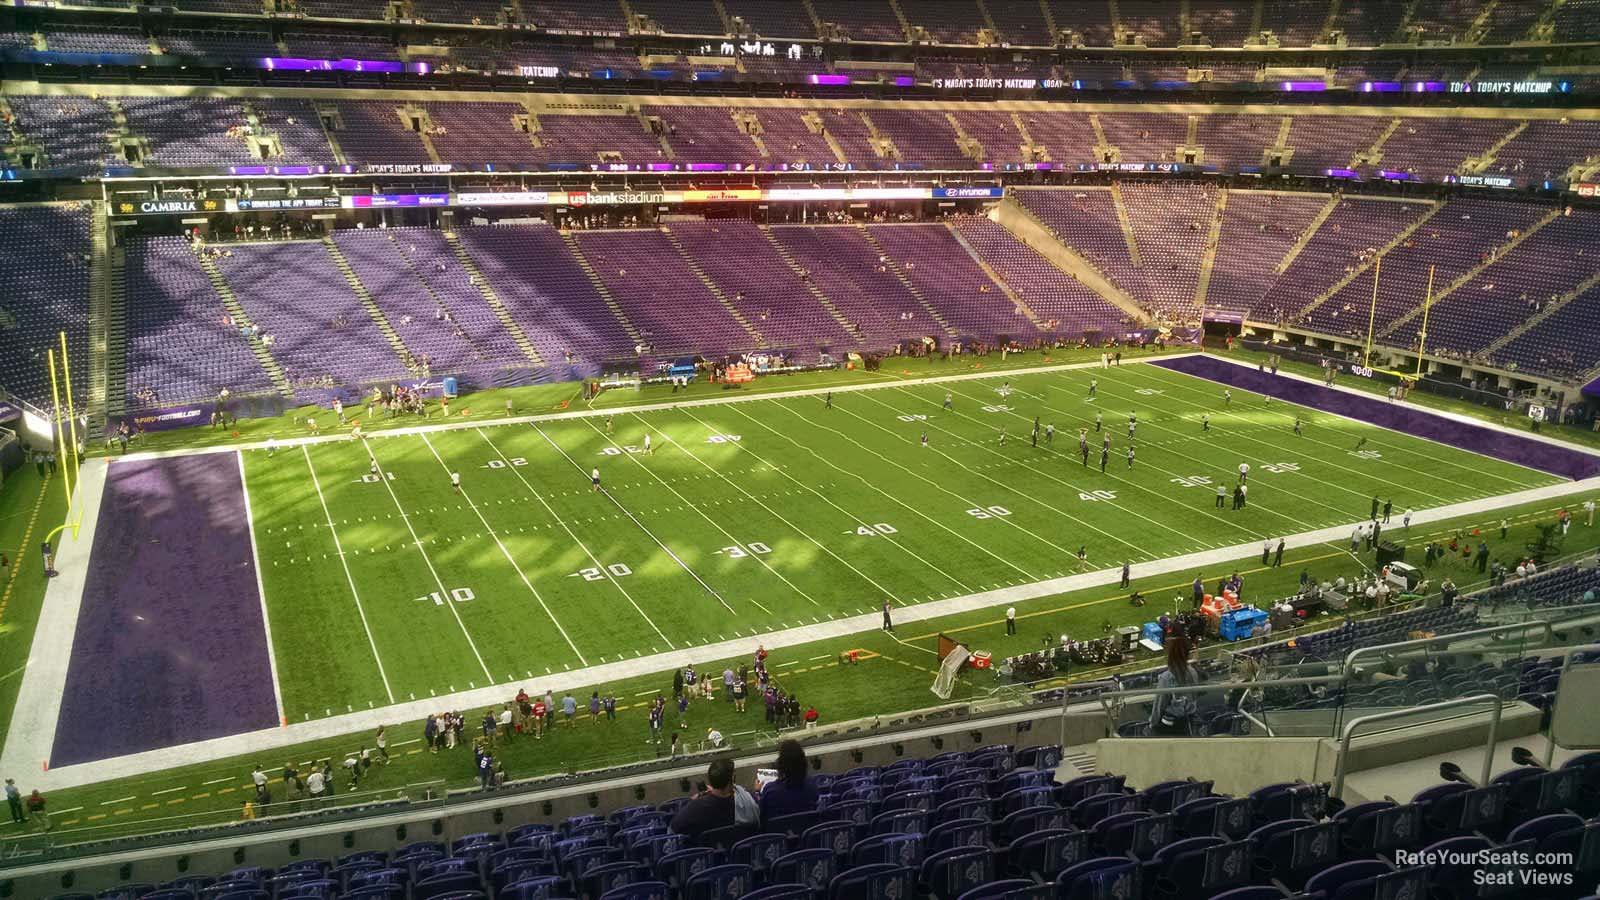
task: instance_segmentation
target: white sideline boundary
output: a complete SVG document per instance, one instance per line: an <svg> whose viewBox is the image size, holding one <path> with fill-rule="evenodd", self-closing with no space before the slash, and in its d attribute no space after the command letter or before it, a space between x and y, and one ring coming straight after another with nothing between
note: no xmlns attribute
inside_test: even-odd
<svg viewBox="0 0 1600 900"><path fill-rule="evenodd" d="M1395 401L1398 405L1425 414L1510 435L1593 456L1600 456L1600 451L1575 443L1564 441L1538 433L1511 428L1498 423L1451 411L1399 401ZM1387 402L1383 395L1348 387L1338 383L1331 386L1316 378L1285 371L1276 373L1273 377L1292 379L1316 386L1380 402ZM1186 353L1165 355L1159 359L1171 359L1199 355L1209 355L1221 361L1247 370L1252 368L1251 364L1221 354ZM1318 413L1329 415L1371 427L1372 423L1348 415L1317 409ZM1407 435L1415 438L1459 450L1463 449L1431 437L1416 435ZM1548 475L1552 473L1508 460L1499 460L1504 463ZM1208 381L1212 379L1170 368L1173 373ZM1253 394L1247 387L1240 389ZM1282 401L1295 405L1292 400ZM1485 455L1468 450L1475 455Z"/></svg>
<svg viewBox="0 0 1600 900"><path fill-rule="evenodd" d="M876 630L881 624L881 613L875 612L569 671L448 695L155 750L51 770L34 775L32 783L42 789L57 790L245 754L279 750L298 744L376 730L381 725L410 724L443 709L472 710L502 704L520 687L535 695L547 690L560 694L597 684L618 681L707 661L752 654L759 644L774 650ZM897 626L1049 596L1117 584L1121 566L896 608ZM1600 476L1582 481L1571 481L1420 511L1413 515L1413 527L1457 517L1486 513L1504 506L1559 499L1576 494L1600 492ZM1260 544L1251 541L1135 565L1135 578L1212 568L1259 556ZM1344 544L1350 531L1348 523L1288 536L1287 544L1296 548L1325 543ZM2 763L9 763L14 752L9 741Z"/></svg>
<svg viewBox="0 0 1600 900"><path fill-rule="evenodd" d="M756 393L730 393L724 396L646 403L597 409L575 409L522 416L475 419L405 427L364 433L368 440L504 425L514 425L631 414L806 396L816 396L941 383L1013 377L1100 367L1099 363L1091 361L908 378L889 375L890 381ZM214 447L182 448L126 454L115 458L130 460L159 459L188 455L268 448L267 440ZM272 445L282 448L353 440L350 432L275 439ZM1129 365L1143 365L1156 361L1203 355L1200 351L1161 354L1127 361ZM913 359L909 357L889 357L893 359Z"/></svg>
<svg viewBox="0 0 1600 900"><path fill-rule="evenodd" d="M262 621L278 720L281 724L286 722L279 675L262 572L243 456L241 452L235 451L251 551L251 558L262 616Z"/></svg>
<svg viewBox="0 0 1600 900"><path fill-rule="evenodd" d="M5 773L41 770L29 780L42 790L57 790L368 731L383 725L414 722L443 708L470 709L503 703L511 690L510 683L154 750L57 769L45 768L55 732L108 463L106 458L86 460L79 486L86 521L79 539L64 546L56 564L61 575L50 584L0 764ZM569 690L646 675L690 664L752 653L759 644L774 650L878 629L882 616L875 612L531 678L517 684L533 693ZM872 383L727 396L406 427L366 435L368 439L505 425L556 421L953 382L976 381L1101 367L1097 361L888 380ZM1115 584L1121 577L1119 566L896 608L896 624L911 623ZM1421 510L1413 514L1413 526L1491 512L1502 507L1600 492L1600 475ZM1260 545L1252 540L1135 565L1135 578L1217 566L1258 556ZM1454 413L1412 406L1421 412L1598 456L1594 450ZM1290 547L1345 543L1350 522L1287 536ZM129 454L117 459L140 460L266 448L266 442ZM275 447L288 448L350 440L348 433L274 440ZM1201 354L1198 350L1130 360L1132 366ZM1373 394L1336 385L1332 388L1372 399ZM1279 373L1320 387L1322 382L1304 376Z"/></svg>
<svg viewBox="0 0 1600 900"><path fill-rule="evenodd" d="M82 603L109 464L104 458L83 460L71 508L82 515L82 525L75 540L57 540L55 568L59 574L48 583L0 761L0 770L10 777L35 779L34 771L48 777L47 767L63 700L77 623Z"/></svg>

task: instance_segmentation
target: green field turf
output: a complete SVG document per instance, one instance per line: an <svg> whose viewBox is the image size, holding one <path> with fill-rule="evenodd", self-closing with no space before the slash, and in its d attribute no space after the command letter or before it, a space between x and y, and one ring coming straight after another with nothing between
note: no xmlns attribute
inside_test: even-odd
<svg viewBox="0 0 1600 900"><path fill-rule="evenodd" d="M1147 366L1112 368L835 393L830 409L819 396L787 397L632 414L583 419L464 429L246 453L246 472L282 694L289 722L449 693L875 610L886 599L901 606L1131 561L1135 563L1365 519L1374 495L1391 500L1399 513L1559 481L1545 474L1237 391L1227 406L1217 385ZM1077 428L1091 425L1097 409L1113 442L1107 472L1098 472L1098 441L1087 469L1076 455ZM1251 464L1249 508L1215 510L1215 483L1232 487L1239 462ZM1029 446L1033 416L1058 429L1053 445ZM1126 463L1128 414L1139 419L1134 468ZM605 492L589 489L592 467L601 469ZM460 472L464 494L451 490L449 472ZM1096 401L1086 399L1091 377L1100 380ZM641 452L648 433L656 452Z"/></svg>

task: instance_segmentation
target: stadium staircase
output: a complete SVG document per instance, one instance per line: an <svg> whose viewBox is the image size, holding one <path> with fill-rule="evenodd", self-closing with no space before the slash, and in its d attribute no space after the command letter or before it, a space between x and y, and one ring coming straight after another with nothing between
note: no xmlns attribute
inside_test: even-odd
<svg viewBox="0 0 1600 900"><path fill-rule="evenodd" d="M730 17L722 0L712 0L712 3L721 23L724 34L732 35L736 32Z"/></svg>
<svg viewBox="0 0 1600 900"><path fill-rule="evenodd" d="M905 14L898 0L889 0L889 5L897 20L900 26L902 35L909 41L913 32L912 25Z"/></svg>
<svg viewBox="0 0 1600 900"><path fill-rule="evenodd" d="M1043 329L1042 320L1026 302L981 256L960 231L947 222L945 227L962 247L973 261L998 288L1007 296L1014 308L1022 312L1035 327Z"/></svg>
<svg viewBox="0 0 1600 900"><path fill-rule="evenodd" d="M1294 149L1287 144L1291 132L1294 118L1290 115L1286 115L1281 118L1275 141L1273 146L1264 151L1263 165L1267 164L1270 157L1277 156L1283 165L1287 165L1293 156Z"/></svg>
<svg viewBox="0 0 1600 900"><path fill-rule="evenodd" d="M988 159L983 144L967 133L953 113L945 112L944 116L956 135L958 146L966 157L980 163Z"/></svg>
<svg viewBox="0 0 1600 900"><path fill-rule="evenodd" d="M1215 264L1221 234L1222 224L1227 202L1228 193L1225 188L1218 190L1214 213L1202 257L1194 298L1194 306L1199 309L1204 307L1211 277Z"/></svg>
<svg viewBox="0 0 1600 900"><path fill-rule="evenodd" d="M1093 149L1096 161L1117 161L1120 157L1120 149L1109 144L1108 139L1101 122L1098 113L1090 113L1089 120L1095 139L1095 145Z"/></svg>
<svg viewBox="0 0 1600 900"><path fill-rule="evenodd" d="M472 283L526 357L541 367L546 363L521 328L511 316L509 311L491 286L453 230L445 230L443 235L464 270L468 272Z"/></svg>
<svg viewBox="0 0 1600 900"><path fill-rule="evenodd" d="M669 228L663 227L662 233L694 275L698 278L711 294L730 314L742 328L755 341L757 349L764 349L770 346L764 336L760 334L744 315L722 290L705 272L699 263Z"/></svg>
<svg viewBox="0 0 1600 900"><path fill-rule="evenodd" d="M957 333L940 311L931 304L926 297L905 274L897 262L890 258L883 246L865 225L857 224L852 227L858 228L868 243L882 259L886 259L885 266L918 302L929 315L945 332L950 338L958 337Z"/></svg>
<svg viewBox="0 0 1600 900"><path fill-rule="evenodd" d="M1122 34L1123 28L1121 21L1119 5L1116 0L1106 0L1106 4L1108 8L1110 25L1113 36L1113 42L1118 43L1117 36ZM1129 43L1134 42L1129 39Z"/></svg>
<svg viewBox="0 0 1600 900"><path fill-rule="evenodd" d="M382 335L407 369L417 373L421 368L419 360L406 346L383 311L350 265L348 260L331 236L325 235L321 240L325 250Z"/></svg>
<svg viewBox="0 0 1600 900"><path fill-rule="evenodd" d="M430 117L426 109L414 106L406 106L398 110L403 120L415 115L422 127L415 132L420 140L431 162L438 164L444 163L444 159L440 155L431 138L430 132L432 127Z"/></svg>
<svg viewBox="0 0 1600 900"><path fill-rule="evenodd" d="M639 123L644 132L655 137L662 151L664 158L670 160L676 160L676 152L669 142L664 128L659 131L652 127L651 118L644 113L642 108L637 107L633 109L633 114Z"/></svg>
<svg viewBox="0 0 1600 900"><path fill-rule="evenodd" d="M1584 280L1572 289L1546 305L1539 311L1485 347L1478 354L1483 357L1489 357L1527 332L1580 296L1600 286L1600 274L1596 274ZM1600 375L1600 369L1577 380L1578 384L1584 384Z"/></svg>
<svg viewBox="0 0 1600 900"><path fill-rule="evenodd" d="M1122 196L1119 182L1113 180L1110 189L1118 221L1124 237L1132 265L1136 268L1143 268L1135 234L1132 227L1131 220Z"/></svg>
<svg viewBox="0 0 1600 900"><path fill-rule="evenodd" d="M1314 309L1330 299L1346 286L1360 277L1374 265L1396 247L1401 245L1443 208L1444 201L1433 201L1428 210L1400 232L1367 260L1354 267L1351 271L1294 313L1290 320L1298 320L1308 315Z"/></svg>
<svg viewBox="0 0 1600 900"><path fill-rule="evenodd" d="M986 0L976 0L977 6L983 21L985 27L990 34L995 36L995 42L999 43L1001 39L999 30L987 6Z"/></svg>
<svg viewBox="0 0 1600 900"><path fill-rule="evenodd" d="M1492 265L1502 260L1524 241L1561 217L1561 209L1554 209L1523 230L1515 237L1498 246L1491 261L1477 264L1434 295L1430 305L1436 305L1470 283ZM1421 315L1423 308L1420 304L1391 322L1389 326L1379 333L1379 338L1386 338L1409 322Z"/></svg>
<svg viewBox="0 0 1600 900"><path fill-rule="evenodd" d="M1037 252L1052 264L1137 320L1144 318L1146 314L1135 299L1091 263L1062 241L1021 203L1008 197L992 208L991 217L999 224L1006 228L1020 241Z"/></svg>
<svg viewBox="0 0 1600 900"><path fill-rule="evenodd" d="M817 35L820 37L824 34L823 22L810 0L801 0L801 3L807 15L810 20Z"/></svg>
<svg viewBox="0 0 1600 900"><path fill-rule="evenodd" d="M636 346L646 343L642 334L627 315L583 253L574 236L570 232L562 231L561 236L578 265L619 323L629 335Z"/></svg>
<svg viewBox="0 0 1600 900"><path fill-rule="evenodd" d="M1293 244L1275 267L1275 274L1282 275L1289 268L1304 248L1313 240L1320 228L1342 202L1340 196L1332 195L1304 230L1302 238Z"/></svg>
<svg viewBox="0 0 1600 900"><path fill-rule="evenodd" d="M865 337L857 326L839 311L830 298L809 278L801 278L808 291L839 325L858 342L864 341ZM770 226L761 223L757 228L769 243L781 260L798 276L802 269L795 261L786 247L772 234Z"/></svg>
<svg viewBox="0 0 1600 900"><path fill-rule="evenodd" d="M1060 34L1060 28L1055 20L1052 9L1049 3L1044 0L1039 0L1038 5L1043 15L1047 28L1047 33L1053 42L1056 35Z"/></svg>
<svg viewBox="0 0 1600 900"><path fill-rule="evenodd" d="M1400 117L1394 117L1383 132L1376 138L1373 144L1366 149L1357 153L1355 157L1351 160L1348 167L1353 169L1364 165L1375 166L1381 161L1383 153L1383 146L1392 135L1400 128L1402 121Z"/></svg>
<svg viewBox="0 0 1600 900"><path fill-rule="evenodd" d="M315 107L319 123L335 160L338 164L347 164L348 160L334 134L328 126L330 112L335 118L337 114L337 107L333 106L325 107L319 105Z"/></svg>
<svg viewBox="0 0 1600 900"><path fill-rule="evenodd" d="M1025 159L1039 159L1045 161L1051 160L1047 147L1036 142L1028 130L1024 119L1020 113L1013 111L1010 115L1013 124L1022 140L1019 150L1023 155Z"/></svg>
<svg viewBox="0 0 1600 900"><path fill-rule="evenodd" d="M1531 124L1527 121L1521 121L1482 153L1478 156L1465 159L1457 172L1461 174L1476 174L1484 172L1492 165L1501 150L1514 139L1523 133Z"/></svg>
<svg viewBox="0 0 1600 900"><path fill-rule="evenodd" d="M848 159L842 147L834 136L826 127L824 121L819 113L814 110L803 111L801 118L809 131L822 137L839 163L847 163Z"/></svg>
<svg viewBox="0 0 1600 900"><path fill-rule="evenodd" d="M437 308L446 311L454 321L459 321L459 317L442 296L436 292L432 284L418 271L414 262L396 237L393 230L385 229L384 235L402 261L405 268L411 276L422 288ZM458 336L471 347L477 359L486 359L490 356L469 332L462 330Z"/></svg>
<svg viewBox="0 0 1600 900"><path fill-rule="evenodd" d="M763 127L755 112L747 110L742 111L736 107L730 107L729 113L739 131L747 135L755 146L760 157L768 159L771 155L762 137Z"/></svg>
<svg viewBox="0 0 1600 900"><path fill-rule="evenodd" d="M250 325L252 321L237 298L224 276L211 258L204 253L195 253L201 268L211 283L228 314L236 326ZM269 348L261 341L259 336L245 338L256 358L268 375L278 393L285 397L292 397L294 392L282 367L272 355Z"/></svg>
<svg viewBox="0 0 1600 900"><path fill-rule="evenodd" d="M881 132L865 110L856 113L867 127L875 154L881 158L897 160L903 160L903 156L892 140Z"/></svg>
<svg viewBox="0 0 1600 900"><path fill-rule="evenodd" d="M124 397L126 355L125 294L122 269L122 249L110 247L107 204L96 204L91 221L91 255L89 321L89 377L85 407L88 418L88 438L101 437L112 412L111 399L116 397L115 414L120 416L125 402Z"/></svg>
<svg viewBox="0 0 1600 900"><path fill-rule="evenodd" d="M1248 32L1251 37L1259 36L1263 28L1264 16L1264 0L1254 0L1251 7L1251 18L1249 32Z"/></svg>
<svg viewBox="0 0 1600 900"><path fill-rule="evenodd" d="M1336 29L1341 6L1341 0L1331 0L1328 7L1327 13L1316 37L1312 43L1326 45L1330 43L1332 32Z"/></svg>

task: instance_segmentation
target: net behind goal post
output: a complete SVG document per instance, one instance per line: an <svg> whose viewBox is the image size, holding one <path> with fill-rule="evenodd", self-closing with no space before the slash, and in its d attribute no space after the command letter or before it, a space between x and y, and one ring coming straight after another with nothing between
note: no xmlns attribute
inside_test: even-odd
<svg viewBox="0 0 1600 900"><path fill-rule="evenodd" d="M940 699L948 700L952 694L957 675L971 654L966 647L941 633L938 639L938 654L941 660L939 669L931 689Z"/></svg>

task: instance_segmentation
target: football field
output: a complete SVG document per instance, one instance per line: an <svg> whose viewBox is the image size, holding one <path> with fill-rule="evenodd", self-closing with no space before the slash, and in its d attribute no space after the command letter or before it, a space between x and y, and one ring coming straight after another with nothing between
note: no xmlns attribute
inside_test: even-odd
<svg viewBox="0 0 1600 900"><path fill-rule="evenodd" d="M1375 497L1393 503L1393 529L1403 513L1560 482L1558 476L1236 389L1148 364L866 389L610 414L243 451L243 467L282 709L290 723L517 682L553 674L857 615L1131 563L1137 578L1140 562L1364 521ZM1248 504L1232 508L1240 463L1249 464ZM1088 462L1079 453L1079 429L1087 430ZM1104 473L1099 453L1110 437Z"/></svg>

